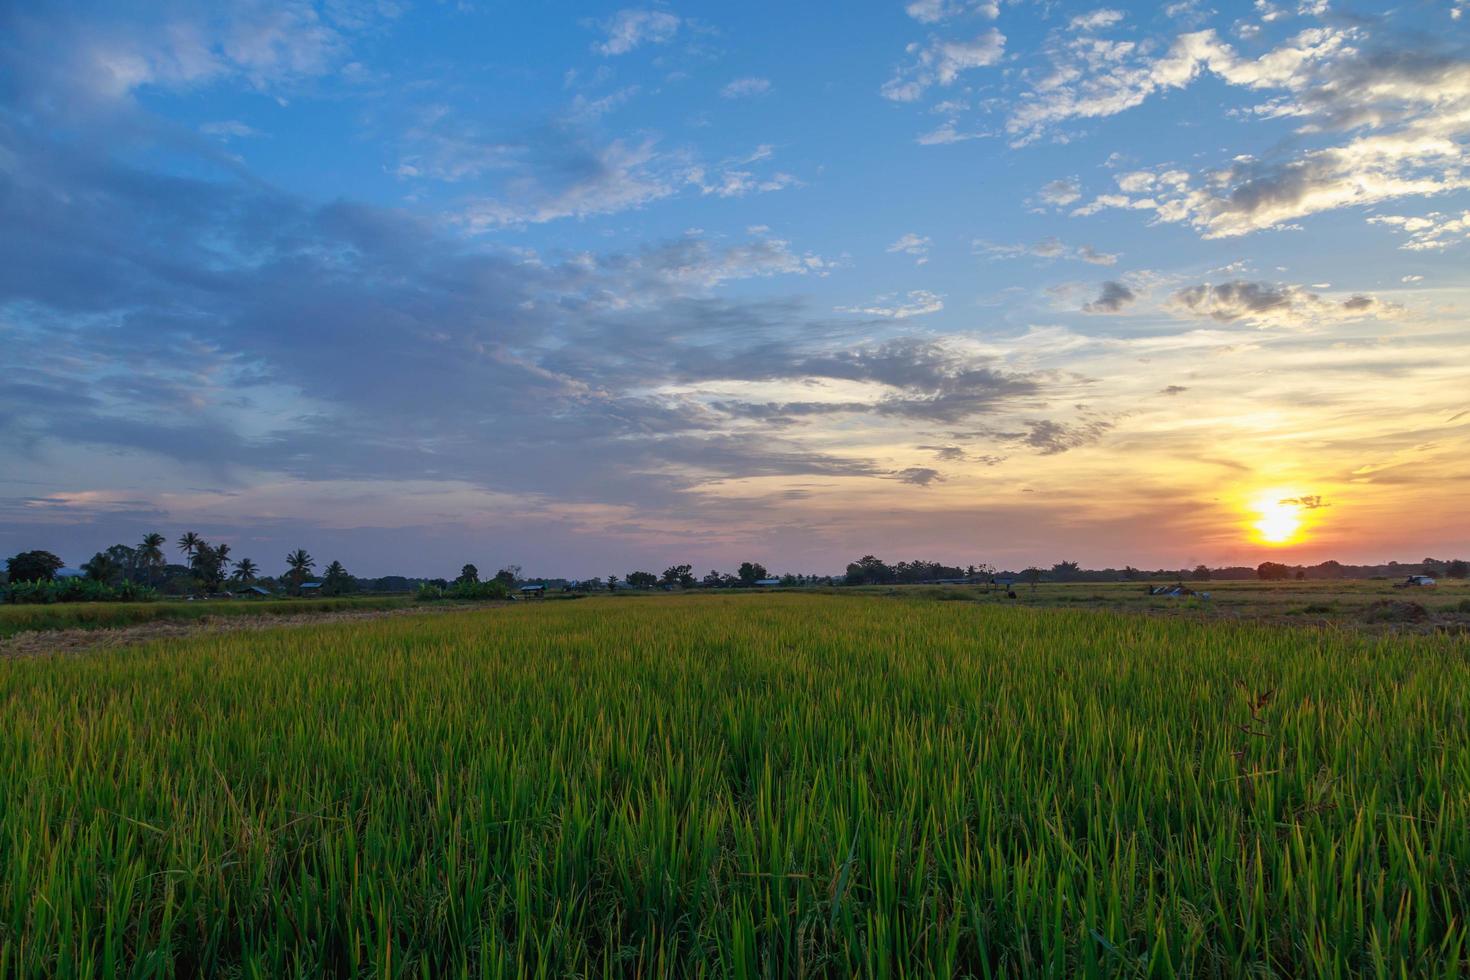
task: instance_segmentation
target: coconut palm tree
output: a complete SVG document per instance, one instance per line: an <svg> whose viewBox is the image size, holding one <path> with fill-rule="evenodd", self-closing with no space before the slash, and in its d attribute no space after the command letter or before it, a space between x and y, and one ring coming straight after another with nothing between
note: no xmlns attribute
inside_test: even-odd
<svg viewBox="0 0 1470 980"><path fill-rule="evenodd" d="M157 569L165 563L163 548L167 540L161 533L152 532L145 535L138 548L137 556L140 567L144 569L149 584L153 584Z"/></svg>
<svg viewBox="0 0 1470 980"><path fill-rule="evenodd" d="M352 582L352 578L340 561L334 560L325 568L323 580L325 592L330 595L339 595L346 591Z"/></svg>
<svg viewBox="0 0 1470 980"><path fill-rule="evenodd" d="M260 568L248 557L235 561L233 576L236 580L246 584L253 582Z"/></svg>
<svg viewBox="0 0 1470 980"><path fill-rule="evenodd" d="M287 555L286 561L290 569L288 576L292 584L293 592L299 593L301 584L310 574L314 566L314 559L303 549L299 548Z"/></svg>
<svg viewBox="0 0 1470 980"><path fill-rule="evenodd" d="M199 546L204 543L202 538L197 532L189 531L184 534L178 539L177 544L178 549L186 554L188 558L192 561L195 553Z"/></svg>
<svg viewBox="0 0 1470 980"><path fill-rule="evenodd" d="M227 567L229 563L228 559L229 553L231 549L229 545L222 543L214 548L214 552L218 559L221 567Z"/></svg>

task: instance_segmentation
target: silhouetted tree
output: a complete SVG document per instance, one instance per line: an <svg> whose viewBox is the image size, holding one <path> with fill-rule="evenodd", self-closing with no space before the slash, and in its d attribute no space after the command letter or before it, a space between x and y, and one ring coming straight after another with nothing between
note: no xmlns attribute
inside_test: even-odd
<svg viewBox="0 0 1470 980"><path fill-rule="evenodd" d="M747 562L742 562L737 571L738 576L742 584L748 586L753 585L758 581L769 577L766 568L759 563Z"/></svg>
<svg viewBox="0 0 1470 980"><path fill-rule="evenodd" d="M634 588L650 588L656 585L658 581L658 577L654 573L643 571L633 571L624 576L629 587Z"/></svg>
<svg viewBox="0 0 1470 980"><path fill-rule="evenodd" d="M177 542L177 546L181 552L184 552L189 559L192 559L197 548L203 541L200 535L192 530L182 535Z"/></svg>
<svg viewBox="0 0 1470 980"><path fill-rule="evenodd" d="M161 533L151 532L144 536L137 550L138 564L143 571L150 585L156 581L158 572L165 564L165 557L163 549L167 539Z"/></svg>
<svg viewBox="0 0 1470 980"><path fill-rule="evenodd" d="M98 552L87 562L83 564L82 568L88 579L108 584L121 575L121 568L113 558L102 552Z"/></svg>
<svg viewBox="0 0 1470 980"><path fill-rule="evenodd" d="M1290 569L1282 563L1266 561L1257 566L1257 575L1261 580L1272 581L1286 580L1290 575Z"/></svg>
<svg viewBox="0 0 1470 980"><path fill-rule="evenodd" d="M343 594L351 590L353 582L352 578L340 561L333 560L324 571L322 591L326 594L334 596Z"/></svg>
<svg viewBox="0 0 1470 980"><path fill-rule="evenodd" d="M314 559L303 549L298 548L286 557L288 572L286 576L292 595L299 595L301 586L310 575L314 565Z"/></svg>
<svg viewBox="0 0 1470 980"><path fill-rule="evenodd" d="M846 569L845 581L849 584L882 584L892 581L895 576L893 569L879 559L872 555L865 555L857 561L849 564Z"/></svg>
<svg viewBox="0 0 1470 980"><path fill-rule="evenodd" d="M197 540L190 561L190 569L206 591L217 591L224 579L225 559L228 553L228 545L222 545L216 548L201 540Z"/></svg>
<svg viewBox="0 0 1470 980"><path fill-rule="evenodd" d="M1465 579L1470 572L1470 565L1464 560L1456 559L1449 562L1445 567L1445 575L1450 578L1457 579Z"/></svg>
<svg viewBox="0 0 1470 980"><path fill-rule="evenodd" d="M12 583L35 581L49 581L55 578L55 573L64 566L62 559L52 553L42 550L32 550L15 555L6 561L8 579Z"/></svg>
<svg viewBox="0 0 1470 980"><path fill-rule="evenodd" d="M1054 578L1058 581L1070 581L1075 578L1080 570L1079 563L1074 561L1062 561L1055 564L1051 570Z"/></svg>
<svg viewBox="0 0 1470 980"><path fill-rule="evenodd" d="M662 584L669 585L679 585L685 588L693 587L696 583L691 566L687 564L669 566L663 573L661 580Z"/></svg>
<svg viewBox="0 0 1470 980"><path fill-rule="evenodd" d="M477 584L479 581L479 575L477 567L474 564L468 563L463 565L459 576L456 581L460 583L469 584Z"/></svg>
<svg viewBox="0 0 1470 980"><path fill-rule="evenodd" d="M248 584L254 581L260 569L249 557L236 561L232 578L243 583Z"/></svg>
<svg viewBox="0 0 1470 980"><path fill-rule="evenodd" d="M1192 576L1195 581L1210 581L1211 577L1211 571L1206 565L1200 564L1195 568Z"/></svg>
<svg viewBox="0 0 1470 980"><path fill-rule="evenodd" d="M1022 581L1030 584L1033 590L1036 588L1044 573L1039 567L1031 566L1026 569L1021 573L1020 577Z"/></svg>

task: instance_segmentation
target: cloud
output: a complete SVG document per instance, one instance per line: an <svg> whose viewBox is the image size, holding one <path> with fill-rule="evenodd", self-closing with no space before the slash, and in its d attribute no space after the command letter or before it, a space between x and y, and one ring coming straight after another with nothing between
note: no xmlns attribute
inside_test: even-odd
<svg viewBox="0 0 1470 980"><path fill-rule="evenodd" d="M562 143L558 148L565 151L564 163L554 170L538 168L514 179L505 198L478 198L463 208L458 220L472 231L484 231L502 227L542 223L570 217L583 218L633 209L676 194L684 176L669 158L658 153L652 138L635 145L618 140L601 147ZM550 183L552 174L561 182Z"/></svg>
<svg viewBox="0 0 1470 980"><path fill-rule="evenodd" d="M959 130L957 120L948 120L929 132L920 134L915 140L919 145L946 145L986 137L987 133L977 131L973 132L963 132Z"/></svg>
<svg viewBox="0 0 1470 980"><path fill-rule="evenodd" d="M929 250L932 243L929 237L910 232L905 234L887 247L886 252L891 253L901 253L915 257L915 265L922 265L927 263Z"/></svg>
<svg viewBox="0 0 1470 980"><path fill-rule="evenodd" d="M1038 193L1039 200L1046 204L1059 207L1073 203L1081 197L1080 182L1077 177L1068 177L1053 180L1044 185Z"/></svg>
<svg viewBox="0 0 1470 980"><path fill-rule="evenodd" d="M1369 223L1390 226L1408 235L1399 247L1404 250L1417 251L1442 250L1457 245L1470 238L1470 209L1457 216L1432 211L1423 216L1384 215L1369 217Z"/></svg>
<svg viewBox="0 0 1470 980"><path fill-rule="evenodd" d="M965 462L977 463L984 466L994 466L1005 461L1006 457L992 454L971 455L963 447L955 445L918 445L916 449L932 452L938 461L954 463Z"/></svg>
<svg viewBox="0 0 1470 980"><path fill-rule="evenodd" d="M1120 282L1110 280L1103 283L1098 298L1083 305L1082 311L1094 314L1117 314L1135 303L1137 296L1128 286Z"/></svg>
<svg viewBox="0 0 1470 980"><path fill-rule="evenodd" d="M931 86L951 86L963 72L997 63L1004 53L1005 36L994 27L967 41L960 41L931 38L927 44L912 43L906 49L914 61L900 69L880 90L884 97L894 101L909 102L918 100Z"/></svg>
<svg viewBox="0 0 1470 980"><path fill-rule="evenodd" d="M1313 510L1331 506L1325 503L1321 495L1308 495L1291 498L1285 498L1278 501L1279 504L1298 507L1305 510Z"/></svg>
<svg viewBox="0 0 1470 980"><path fill-rule="evenodd" d="M926 487L935 482L943 482L944 478L938 470L927 467L911 467L898 471L893 477L901 482L919 486Z"/></svg>
<svg viewBox="0 0 1470 980"><path fill-rule="evenodd" d="M571 218L581 219L637 209L694 188L702 195L729 198L799 187L802 182L791 173L763 172L751 166L769 160L772 148L762 145L754 153L709 166L695 161L687 151L662 151L652 137L635 144L620 140L598 145L574 130L554 128L535 132L521 142L483 146L480 153L458 156L451 170L447 161L438 168L442 174L474 176L486 169L504 171L501 193L468 198L461 206L455 220L475 233Z"/></svg>
<svg viewBox="0 0 1470 980"><path fill-rule="evenodd" d="M877 297L871 305L859 307L835 307L836 312L861 314L900 320L941 311L945 307L941 297L926 290L914 290L908 292L903 300L898 300L895 294Z"/></svg>
<svg viewBox="0 0 1470 980"><path fill-rule="evenodd" d="M905 6L905 11L911 18L925 24L933 24L970 13L974 13L993 19L999 16L999 5L997 0L913 0Z"/></svg>
<svg viewBox="0 0 1470 980"><path fill-rule="evenodd" d="M1088 244L1076 247L1067 245L1053 235L1029 244L999 244L977 239L971 244L975 251L993 259L1011 259L1029 256L1045 259L1070 258L1096 265L1113 266L1120 256L1116 253L1105 253Z"/></svg>
<svg viewBox="0 0 1470 980"><path fill-rule="evenodd" d="M1100 440L1114 426L1111 422L1095 420L1070 425L1052 420L1037 420L1030 423L1030 430L1019 439L1023 444L1035 449L1042 455L1055 455L1090 445Z"/></svg>
<svg viewBox="0 0 1470 980"><path fill-rule="evenodd" d="M772 86L769 79L757 77L744 77L733 80L725 85L720 92L722 97L728 99L735 99L765 95L770 91Z"/></svg>
<svg viewBox="0 0 1470 980"><path fill-rule="evenodd" d="M1069 30L1076 32L1089 32L1108 28L1115 25L1123 20L1125 15L1121 11L1107 8L1101 8L1091 12L1072 17L1068 26Z"/></svg>
<svg viewBox="0 0 1470 980"><path fill-rule="evenodd" d="M1246 322L1261 326L1294 326L1326 321L1384 315L1394 312L1395 308L1371 296L1356 294L1343 301L1328 300L1300 286L1240 280L1234 280L1212 285L1207 283L1190 286L1176 291L1171 298L1176 310L1187 315L1207 317L1221 323Z"/></svg>
<svg viewBox="0 0 1470 980"><path fill-rule="evenodd" d="M254 138L264 136L262 132L238 120L227 120L202 124L199 128L202 134L229 138Z"/></svg>
<svg viewBox="0 0 1470 980"><path fill-rule="evenodd" d="M1243 57L1209 29L1179 35L1165 54L1153 58L1134 43L1079 39L1058 47L1053 75L1035 83L1013 108L1006 126L1017 144L1031 142L1068 120L1104 118L1132 109L1158 93L1186 87L1206 73L1235 88L1276 94L1236 114L1247 119L1290 119L1297 122L1298 141L1281 144L1266 157L1237 156L1224 165L1195 174L1170 166L1118 176L1121 194L1100 196L1075 214L1090 214L1110 206L1153 211L1160 222L1189 224L1207 238L1229 237L1281 226L1307 216L1344 207L1360 207L1408 196L1432 195L1469 187L1466 138L1470 135L1470 57L1446 43L1373 35L1364 21L1354 25L1307 28L1256 59Z"/></svg>
<svg viewBox="0 0 1470 980"><path fill-rule="evenodd" d="M646 43L663 44L671 41L682 23L678 16L664 11L641 9L623 9L600 24L606 35L605 40L593 44L594 50L605 56L623 55Z"/></svg>
<svg viewBox="0 0 1470 980"><path fill-rule="evenodd" d="M1168 396L1176 396L1188 391L1189 387L1171 384L1162 389L1159 393Z"/></svg>

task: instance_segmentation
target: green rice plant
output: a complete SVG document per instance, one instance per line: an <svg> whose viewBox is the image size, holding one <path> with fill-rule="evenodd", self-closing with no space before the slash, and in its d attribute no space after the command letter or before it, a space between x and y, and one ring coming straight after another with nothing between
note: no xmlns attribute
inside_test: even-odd
<svg viewBox="0 0 1470 980"><path fill-rule="evenodd" d="M157 622L188 622L214 617L271 617L354 610L405 608L411 601L403 596L363 596L331 599L221 600L97 603L74 602L38 605L0 605L0 638L31 631L74 629L106 629Z"/></svg>
<svg viewBox="0 0 1470 980"><path fill-rule="evenodd" d="M539 604L193 638L77 657L0 661L0 974L24 976L773 976L1463 976L1470 963L1470 741L1467 644L1444 636L1370 636L983 603L906 602L855 595L691 595Z"/></svg>

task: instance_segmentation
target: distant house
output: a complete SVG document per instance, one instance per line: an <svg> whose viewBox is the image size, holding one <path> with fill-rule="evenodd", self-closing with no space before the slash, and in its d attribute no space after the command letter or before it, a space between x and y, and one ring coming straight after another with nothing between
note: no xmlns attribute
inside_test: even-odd
<svg viewBox="0 0 1470 980"><path fill-rule="evenodd" d="M320 582L308 582L300 585L300 591L303 593L311 592L316 593L321 589L324 583Z"/></svg>
<svg viewBox="0 0 1470 980"><path fill-rule="evenodd" d="M781 579L777 578L766 578L757 580L753 585L760 587L779 587L781 584Z"/></svg>
<svg viewBox="0 0 1470 980"><path fill-rule="evenodd" d="M522 595L529 598L536 597L543 597L547 587L543 584L529 584L521 587L519 591Z"/></svg>
<svg viewBox="0 0 1470 980"><path fill-rule="evenodd" d="M267 597L271 595L270 591L263 587L258 585L241 586L234 590L235 595L246 598Z"/></svg>

